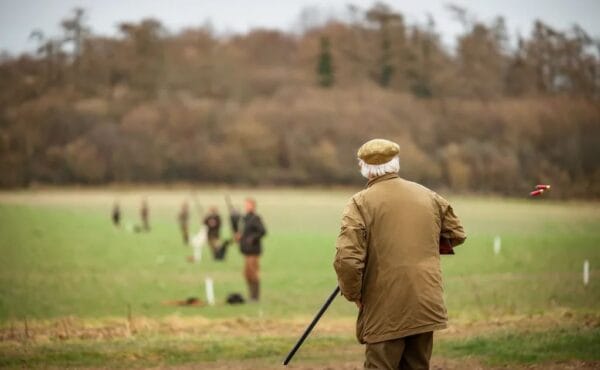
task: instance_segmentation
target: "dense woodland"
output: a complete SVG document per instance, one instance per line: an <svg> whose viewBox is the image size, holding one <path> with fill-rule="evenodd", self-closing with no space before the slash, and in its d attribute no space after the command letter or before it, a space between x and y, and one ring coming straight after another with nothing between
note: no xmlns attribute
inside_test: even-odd
<svg viewBox="0 0 600 370"><path fill-rule="evenodd" d="M561 31L538 20L529 34L511 38L501 17L489 22L474 19L467 10L451 6L448 14L462 24L463 32L452 49L442 44L433 18L423 24L407 24L400 11L379 3L368 10L350 6L344 16L322 22L309 9L300 16L301 32L256 29L246 34L219 35L207 24L172 34L156 19L118 25L118 37L97 36L87 25L88 13L78 8L61 20L63 34L47 35L34 29L30 38L38 44L37 53L12 56L5 53L0 60L0 187L21 187L42 184L166 183L183 182L265 185L329 185L362 183L355 158L356 148L369 138L384 137L401 143L401 175L431 187L456 191L521 195L538 182L552 183L555 197L600 197L600 44L577 25Z"/></svg>

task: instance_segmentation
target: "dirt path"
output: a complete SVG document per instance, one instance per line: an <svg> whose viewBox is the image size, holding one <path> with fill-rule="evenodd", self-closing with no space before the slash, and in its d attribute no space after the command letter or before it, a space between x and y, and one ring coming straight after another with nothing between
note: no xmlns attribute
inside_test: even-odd
<svg viewBox="0 0 600 370"><path fill-rule="evenodd" d="M241 337L247 336L254 337L258 332L261 336L284 337L293 337L302 332L310 318L253 319L244 317L221 319L210 319L200 316L190 317L168 316L163 318L136 317L128 320L122 318L87 320L70 317L49 320L33 321L14 321L5 323L0 326L0 341L21 341L25 339L32 342L39 340L107 340L149 335L174 335L189 334L199 338L206 336L214 337L235 335ZM566 310L557 310L552 312L536 315L524 315L504 316L491 320L481 321L451 320L448 329L436 333L436 337L442 339L460 338L493 332L500 329L541 330L571 326L600 327L600 314L576 314ZM344 336L353 335L355 328L354 318L323 319L314 331L320 335Z"/></svg>

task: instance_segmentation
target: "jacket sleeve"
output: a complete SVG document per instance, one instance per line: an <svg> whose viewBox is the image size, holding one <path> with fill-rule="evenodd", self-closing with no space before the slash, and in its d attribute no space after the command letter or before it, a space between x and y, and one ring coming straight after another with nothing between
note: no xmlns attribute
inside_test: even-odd
<svg viewBox="0 0 600 370"><path fill-rule="evenodd" d="M459 219L454 212L453 208L446 199L436 194L435 196L440 212L441 229L440 236L450 241L452 247L460 245L465 241L467 236Z"/></svg>
<svg viewBox="0 0 600 370"><path fill-rule="evenodd" d="M354 197L345 208L342 219L340 232L336 242L336 252L334 265L342 295L349 301L361 301L362 282L363 274L367 252L367 233L365 223L356 203Z"/></svg>
<svg viewBox="0 0 600 370"><path fill-rule="evenodd" d="M256 229L256 236L259 238L261 238L265 236L267 232L267 231L261 218L257 216Z"/></svg>

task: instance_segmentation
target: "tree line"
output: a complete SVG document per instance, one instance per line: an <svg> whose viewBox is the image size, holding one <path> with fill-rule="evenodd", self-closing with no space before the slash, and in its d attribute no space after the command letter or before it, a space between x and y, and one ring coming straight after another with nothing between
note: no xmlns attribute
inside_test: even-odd
<svg viewBox="0 0 600 370"><path fill-rule="evenodd" d="M87 12L77 8L61 22L62 34L49 36L37 30L30 36L38 45L35 54L2 55L0 65L0 187L21 187L36 184L103 184L117 182L191 182L269 185L357 184L363 182L357 174L355 151L362 142L378 136L400 142L402 175L435 188L518 195L537 182L552 182L559 197L600 197L600 43L578 26L562 31L536 20L531 32L511 43L503 17L486 22L474 18L466 9L451 6L450 13L464 27L453 50L442 44L433 18L422 24L407 24L401 12L380 2L367 10L350 6L345 16L318 23L306 19L301 33L256 28L244 34L220 35L206 25L172 34L156 18L118 24L118 37L96 36L87 24Z"/></svg>

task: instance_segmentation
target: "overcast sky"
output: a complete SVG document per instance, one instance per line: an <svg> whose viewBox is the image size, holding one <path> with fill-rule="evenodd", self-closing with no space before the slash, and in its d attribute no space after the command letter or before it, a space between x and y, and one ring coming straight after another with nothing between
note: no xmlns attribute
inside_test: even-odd
<svg viewBox="0 0 600 370"><path fill-rule="evenodd" d="M95 34L116 35L116 24L122 21L137 21L146 17L158 18L170 31L175 32L186 27L195 27L209 21L218 33L243 32L255 27L261 27L293 30L297 27L300 12L303 8L317 6L325 13L334 14L343 13L348 2L365 9L375 2L370 0L332 0L328 1L288 0L129 0L0 0L0 50L6 50L13 54L32 50L35 44L27 39L33 29L39 29L48 35L56 35L60 32L58 24L75 7L82 7L88 11L88 23ZM408 23L425 23L428 12L435 18L438 30L446 44L451 45L461 27L449 14L445 5L451 3L466 7L481 20L490 20L499 14L505 17L512 37L517 33L529 34L533 21L538 18L553 26L563 29L577 23L595 37L600 37L600 0L423 0L413 1L385 1L404 14Z"/></svg>

